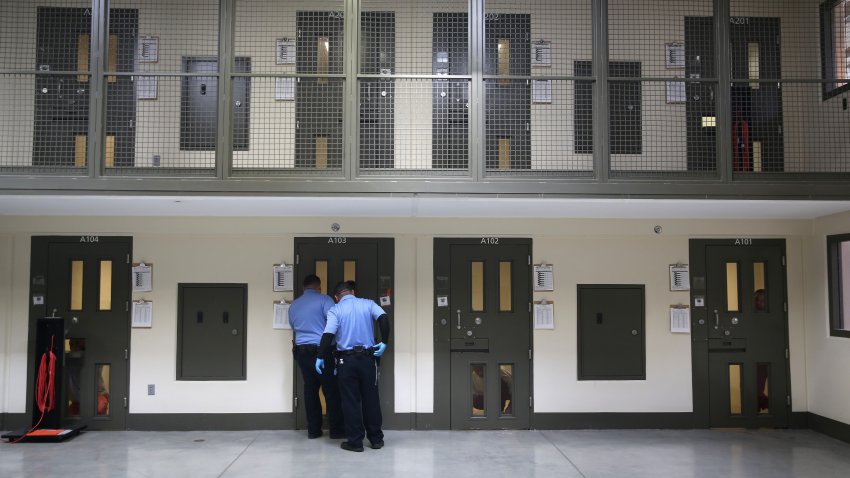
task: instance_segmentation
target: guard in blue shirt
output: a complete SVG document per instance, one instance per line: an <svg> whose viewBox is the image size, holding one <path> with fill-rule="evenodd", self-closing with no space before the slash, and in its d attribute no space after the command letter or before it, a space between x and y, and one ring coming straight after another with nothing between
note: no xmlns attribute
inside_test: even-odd
<svg viewBox="0 0 850 478"><path fill-rule="evenodd" d="M332 341L336 339L337 368L345 426L346 441L340 444L344 450L362 452L364 435L368 438L373 449L379 449L384 446L378 384L378 359L386 349L390 331L389 320L384 310L373 301L355 296L355 285L353 281L343 281L335 287L334 293L338 303L328 312L326 325L319 348L320 357L315 360L316 372L327 376L331 372L326 368L322 353L331 348ZM382 341L375 344L373 322L378 321Z"/></svg>
<svg viewBox="0 0 850 478"><path fill-rule="evenodd" d="M322 409L319 393L320 386L324 394L327 408L330 437L334 439L345 438L341 402L337 380L331 355L318 355L319 344L326 324L327 313L334 305L334 301L328 296L321 293L321 279L312 274L305 277L303 294L292 303L289 309L289 323L294 332L294 357L301 371L304 383L304 406L307 420L308 438L312 439L322 436ZM317 357L327 357L330 363L329 373L317 374L314 366Z"/></svg>

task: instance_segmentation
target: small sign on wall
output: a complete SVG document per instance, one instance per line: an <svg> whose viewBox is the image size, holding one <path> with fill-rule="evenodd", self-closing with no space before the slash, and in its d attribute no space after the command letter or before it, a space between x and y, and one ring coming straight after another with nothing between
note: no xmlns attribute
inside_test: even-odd
<svg viewBox="0 0 850 478"><path fill-rule="evenodd" d="M293 274L293 266L285 264L275 264L273 267L273 291L293 291L293 285L294 281Z"/></svg>
<svg viewBox="0 0 850 478"><path fill-rule="evenodd" d="M281 38L276 40L276 64L280 65L289 64L295 64L296 60L296 46L295 41L288 38Z"/></svg>
<svg viewBox="0 0 850 478"><path fill-rule="evenodd" d="M154 63L158 62L159 37L153 36L140 36L137 48L137 63Z"/></svg>

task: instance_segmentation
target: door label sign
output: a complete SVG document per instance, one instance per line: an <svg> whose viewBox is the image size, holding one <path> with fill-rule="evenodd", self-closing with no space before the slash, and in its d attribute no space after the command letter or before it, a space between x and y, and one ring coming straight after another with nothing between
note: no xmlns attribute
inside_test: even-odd
<svg viewBox="0 0 850 478"><path fill-rule="evenodd" d="M753 244L753 240L750 238L737 238L739 239L735 239L734 245L746 246L750 246Z"/></svg>
<svg viewBox="0 0 850 478"><path fill-rule="evenodd" d="M82 243L98 243L99 241L99 236L80 236L80 238L79 242Z"/></svg>
<svg viewBox="0 0 850 478"><path fill-rule="evenodd" d="M480 244L491 245L498 245L499 243L499 238L497 237L485 237L481 238Z"/></svg>
<svg viewBox="0 0 850 478"><path fill-rule="evenodd" d="M329 237L327 243L330 244L346 244L347 242L347 238L345 237Z"/></svg>

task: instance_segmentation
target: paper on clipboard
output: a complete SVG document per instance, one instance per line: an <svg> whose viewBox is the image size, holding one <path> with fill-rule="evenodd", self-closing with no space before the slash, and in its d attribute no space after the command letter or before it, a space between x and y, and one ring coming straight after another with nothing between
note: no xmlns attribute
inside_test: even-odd
<svg viewBox="0 0 850 478"><path fill-rule="evenodd" d="M132 301L132 318L131 320L133 328L152 328L152 302L144 300Z"/></svg>
<svg viewBox="0 0 850 478"><path fill-rule="evenodd" d="M545 301L534 302L534 329L554 329L554 303L543 300Z"/></svg>
<svg viewBox="0 0 850 478"><path fill-rule="evenodd" d="M690 324L690 310L688 306L676 305L678 306L670 306L670 329L671 333L691 333Z"/></svg>
<svg viewBox="0 0 850 478"><path fill-rule="evenodd" d="M273 311L273 329L291 329L288 318L288 313L290 304L284 301L275 301Z"/></svg>
<svg viewBox="0 0 850 478"><path fill-rule="evenodd" d="M131 274L132 292L152 292L152 264L141 262L139 263L132 263Z"/></svg>
<svg viewBox="0 0 850 478"><path fill-rule="evenodd" d="M273 268L273 290L277 292L282 291L293 291L293 284L294 280L293 275L293 266L285 264L275 264Z"/></svg>

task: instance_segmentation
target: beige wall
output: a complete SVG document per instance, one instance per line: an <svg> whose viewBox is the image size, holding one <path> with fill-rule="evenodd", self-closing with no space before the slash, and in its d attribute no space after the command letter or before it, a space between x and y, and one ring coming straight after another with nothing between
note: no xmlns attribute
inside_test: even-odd
<svg viewBox="0 0 850 478"><path fill-rule="evenodd" d="M795 411L807 410L805 298L818 292L814 285L804 287L803 246L811 229L810 221L723 221L567 220L375 218L192 218L6 217L0 224L0 265L10 262L0 294L12 297L0 311L0 324L10 331L0 363L6 362L6 377L0 388L8 412L23 412L25 404L28 281L30 235L66 234L129 235L134 237L134 259L154 263L154 292L133 295L154 301L153 328L132 330L130 405L131 413L176 413L291 412L293 367L289 348L291 332L271 329L272 301L292 294L274 294L269 283L271 264L293 261L293 237L328 235L330 223L339 222L346 236L395 238L395 343L391 344L396 357L395 412L433 412L433 237L527 236L533 239L533 261L555 265L555 292L534 294L534 298L552 300L556 305L555 330L534 330L534 391L536 412L686 412L692 410L690 336L669 333L668 305L688 302L688 293L668 291L668 264L687 261L689 238L776 237L787 240L792 389ZM248 283L247 380L238 382L179 382L175 380L177 283L198 281ZM577 382L576 378L576 284L595 282L646 284L647 380ZM157 384L157 395L146 396L146 384ZM653 225L662 224L664 233L655 235Z"/></svg>
<svg viewBox="0 0 850 478"><path fill-rule="evenodd" d="M807 355L806 372L808 379L808 389L809 411L822 416L850 424L850 383L847 364L850 363L850 339L843 337L834 337L829 335L829 316L827 276L827 259L826 236L834 234L845 234L850 232L850 214L841 214L814 221L813 235L805 240L806 265L805 276L806 293L809 298L806 304L807 321L805 330Z"/></svg>
<svg viewBox="0 0 850 478"><path fill-rule="evenodd" d="M0 234L0 413L6 412L8 408L7 401L7 396L4 384L8 383L9 365L9 352L12 337L11 332L12 289L13 279L12 261L13 253L11 235Z"/></svg>

